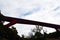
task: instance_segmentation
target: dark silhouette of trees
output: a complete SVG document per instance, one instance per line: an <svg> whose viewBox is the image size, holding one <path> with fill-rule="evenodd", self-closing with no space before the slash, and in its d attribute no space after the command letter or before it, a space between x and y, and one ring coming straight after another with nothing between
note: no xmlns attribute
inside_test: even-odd
<svg viewBox="0 0 60 40"><path fill-rule="evenodd" d="M30 35L32 36L28 39L33 40L44 40L44 36L45 35L41 34L41 30L44 28L40 27L39 26L38 24L36 27L37 28L35 28L31 31L35 33L35 35L31 34Z"/></svg>
<svg viewBox="0 0 60 40"><path fill-rule="evenodd" d="M54 40L52 39L56 40L54 39L59 40L60 40L60 30L56 29L56 32L54 32L49 34L48 35L45 31L44 34L40 34L42 33L40 31L44 28L40 27L39 26L38 24L36 27L37 28L32 30L35 34L36 35L31 34L32 36L28 39L33 40Z"/></svg>
<svg viewBox="0 0 60 40"><path fill-rule="evenodd" d="M14 27L10 28L5 28L4 26L0 26L0 40L6 39L7 40L18 40L16 39L20 40L20 38L17 34L17 31Z"/></svg>
<svg viewBox="0 0 60 40"><path fill-rule="evenodd" d="M57 29L56 28L56 32L51 33L47 36L50 38L60 38L60 31Z"/></svg>
<svg viewBox="0 0 60 40"><path fill-rule="evenodd" d="M15 27L10 28L6 27L3 25L4 21L2 21L3 17L2 15L1 17L2 14L0 12L0 36L0 40L21 40L20 36L19 36L17 31Z"/></svg>
<svg viewBox="0 0 60 40"><path fill-rule="evenodd" d="M0 12L0 40L47 40L47 38L52 38L59 39L60 37L60 30L56 29L56 32L54 32L49 34L48 35L45 31L44 34L41 34L41 29L42 31L43 27L40 27L38 24L35 29L32 30L32 32L36 33L33 35L34 34L30 34L30 38L27 37L26 39L23 34L22 37L19 36L17 31L15 27L12 26L11 28L7 27L6 27L2 24L5 22L1 20L5 18L3 16Z"/></svg>

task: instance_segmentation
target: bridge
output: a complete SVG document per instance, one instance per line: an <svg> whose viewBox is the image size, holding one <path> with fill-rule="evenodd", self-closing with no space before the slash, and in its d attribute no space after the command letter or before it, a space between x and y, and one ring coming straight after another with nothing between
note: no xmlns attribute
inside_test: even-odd
<svg viewBox="0 0 60 40"><path fill-rule="evenodd" d="M1 19L0 20L9 22L11 22L6 25L5 26L5 27L9 27L17 23L24 24L35 25L39 25L45 27L43 26L48 27L49 27L57 29L60 29L60 25L48 23L35 21L31 20L21 19L20 18L16 18L5 16L0 13L0 18L3 18Z"/></svg>

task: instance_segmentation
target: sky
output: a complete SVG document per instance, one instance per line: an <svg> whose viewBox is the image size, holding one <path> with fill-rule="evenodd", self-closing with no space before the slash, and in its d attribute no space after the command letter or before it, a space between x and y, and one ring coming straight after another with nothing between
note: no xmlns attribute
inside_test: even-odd
<svg viewBox="0 0 60 40"><path fill-rule="evenodd" d="M25 19L37 21L45 22L49 23L58 24L60 25L60 17L59 19L60 15L60 10L59 12L60 8L60 0L0 0L0 9L3 15L11 17L13 17ZM15 25L14 25L18 31L19 36L20 35L23 34L28 35L26 34L31 32L31 28L32 29L36 26L34 25L21 24L17 24ZM51 31L47 31L49 32L47 33L52 32L52 29L54 32L54 29L48 28L43 28Z"/></svg>

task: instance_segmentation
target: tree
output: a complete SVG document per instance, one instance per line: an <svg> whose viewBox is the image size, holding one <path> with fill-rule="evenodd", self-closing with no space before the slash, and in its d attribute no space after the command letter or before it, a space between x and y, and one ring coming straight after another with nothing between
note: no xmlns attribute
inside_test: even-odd
<svg viewBox="0 0 60 40"><path fill-rule="evenodd" d="M56 31L56 32L51 33L47 36L50 38L57 38L57 40L60 36L60 32L57 28Z"/></svg>
<svg viewBox="0 0 60 40"><path fill-rule="evenodd" d="M21 40L21 37L19 36L17 31L15 27L9 28L10 27L6 27L2 24L5 22L1 20L3 20L3 16L0 12L0 40Z"/></svg>
<svg viewBox="0 0 60 40"><path fill-rule="evenodd" d="M36 28L35 28L31 31L35 33L35 35L31 34L30 33L30 37L31 35L30 40L43 40L43 34L41 34L41 30L44 29L38 25L36 25Z"/></svg>

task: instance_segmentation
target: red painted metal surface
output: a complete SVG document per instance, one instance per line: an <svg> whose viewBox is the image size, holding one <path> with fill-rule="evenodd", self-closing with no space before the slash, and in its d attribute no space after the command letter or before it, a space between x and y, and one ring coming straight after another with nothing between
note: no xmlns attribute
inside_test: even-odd
<svg viewBox="0 0 60 40"><path fill-rule="evenodd" d="M16 24L16 22L18 21L14 20L9 23L3 26L7 27L10 27L12 25Z"/></svg>
<svg viewBox="0 0 60 40"><path fill-rule="evenodd" d="M0 21L3 20L1 21L6 21L11 22L4 26L9 27L17 23L24 24L37 25L48 27L51 27L56 29L60 29L60 25L48 23L41 22L29 20L24 19L20 19L11 17L3 16L0 11Z"/></svg>
<svg viewBox="0 0 60 40"><path fill-rule="evenodd" d="M27 24L34 25L38 25L47 27L51 27L56 29L60 29L60 25L48 23L41 22L29 20L24 19L20 19L11 17L7 17L5 16L3 20L4 21L6 21L11 22L12 24L7 24L11 26L12 25L16 23ZM17 21L13 22L13 24L12 21L15 20Z"/></svg>

